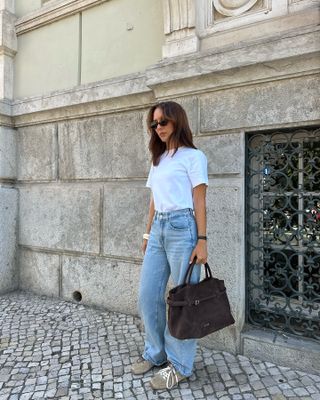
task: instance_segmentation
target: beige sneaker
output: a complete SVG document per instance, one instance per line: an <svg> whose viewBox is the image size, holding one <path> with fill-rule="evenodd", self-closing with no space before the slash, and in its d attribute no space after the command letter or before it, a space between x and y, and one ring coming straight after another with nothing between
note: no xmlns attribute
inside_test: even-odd
<svg viewBox="0 0 320 400"><path fill-rule="evenodd" d="M170 389L177 385L181 381L186 379L187 377L182 375L177 371L175 369L171 364L167 367L162 369L151 379L150 383L152 388L156 390L169 389Z"/></svg>
<svg viewBox="0 0 320 400"><path fill-rule="evenodd" d="M131 369L132 374L137 375L143 374L147 372L153 368L155 366L151 362L146 360L141 357L138 361L132 364Z"/></svg>

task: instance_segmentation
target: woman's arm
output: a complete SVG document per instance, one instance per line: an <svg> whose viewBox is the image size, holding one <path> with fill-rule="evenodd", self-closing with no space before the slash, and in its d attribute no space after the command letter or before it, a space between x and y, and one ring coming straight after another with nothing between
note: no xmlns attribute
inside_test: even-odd
<svg viewBox="0 0 320 400"><path fill-rule="evenodd" d="M193 189L193 198L195 214L195 217L197 225L197 230L198 236L206 236L206 184L200 184ZM193 251L190 259L190 263L192 262L195 256L197 256L197 260L196 263L203 264L207 262L207 241L203 239L198 239L196 246Z"/></svg>
<svg viewBox="0 0 320 400"><path fill-rule="evenodd" d="M150 232L153 219L155 211L153 197L151 192L149 207L148 219L145 233L149 234ZM143 239L142 248L141 247L143 254L145 254L146 249L148 241L145 239Z"/></svg>

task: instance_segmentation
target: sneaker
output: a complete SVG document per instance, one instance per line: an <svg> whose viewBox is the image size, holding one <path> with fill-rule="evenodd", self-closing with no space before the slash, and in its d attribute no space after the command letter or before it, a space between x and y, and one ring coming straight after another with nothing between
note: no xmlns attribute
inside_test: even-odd
<svg viewBox="0 0 320 400"><path fill-rule="evenodd" d="M166 389L170 389L177 385L181 381L186 379L187 377L182 375L177 371L175 369L171 364L167 367L162 369L151 379L150 383L152 388L156 390Z"/></svg>
<svg viewBox="0 0 320 400"><path fill-rule="evenodd" d="M132 374L137 375L143 374L147 372L153 368L155 366L151 362L146 360L141 357L138 361L132 364L131 369Z"/></svg>

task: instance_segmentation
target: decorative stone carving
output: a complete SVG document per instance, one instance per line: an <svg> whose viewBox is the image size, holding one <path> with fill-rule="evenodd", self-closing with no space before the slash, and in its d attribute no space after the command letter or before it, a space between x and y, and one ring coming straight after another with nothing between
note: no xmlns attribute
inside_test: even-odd
<svg viewBox="0 0 320 400"><path fill-rule="evenodd" d="M247 11L253 6L257 3L258 0L213 0L213 4L216 10L221 14L227 16L237 16L242 14Z"/></svg>
<svg viewBox="0 0 320 400"><path fill-rule="evenodd" d="M164 22L164 32L166 36L166 42L163 48L163 58L168 57L195 52L198 50L198 39L195 32L195 0L163 0Z"/></svg>
<svg viewBox="0 0 320 400"><path fill-rule="evenodd" d="M164 12L164 20L165 24L164 29L165 34L169 34L176 31L186 28L195 28L195 16L193 0L164 0L163 4Z"/></svg>

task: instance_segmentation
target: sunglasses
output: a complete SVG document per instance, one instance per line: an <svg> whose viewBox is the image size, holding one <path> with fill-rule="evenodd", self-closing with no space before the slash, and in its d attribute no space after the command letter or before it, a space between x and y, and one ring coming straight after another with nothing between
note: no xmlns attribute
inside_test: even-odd
<svg viewBox="0 0 320 400"><path fill-rule="evenodd" d="M160 121L155 120L151 122L150 127L153 129L155 129L159 126L157 125L164 126L165 126L170 122L166 119L164 119Z"/></svg>

